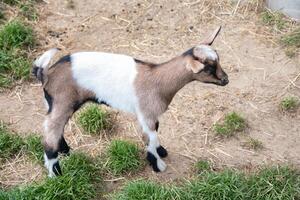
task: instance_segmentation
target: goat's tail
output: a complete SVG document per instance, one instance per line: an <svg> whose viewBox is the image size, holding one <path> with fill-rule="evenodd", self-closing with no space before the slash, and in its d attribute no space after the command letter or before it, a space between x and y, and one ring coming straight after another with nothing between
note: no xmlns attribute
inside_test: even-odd
<svg viewBox="0 0 300 200"><path fill-rule="evenodd" d="M43 82L45 73L44 75L43 71L46 69L48 69L48 66L50 62L59 49L57 48L52 48L44 53L34 61L33 66L32 73L39 81Z"/></svg>

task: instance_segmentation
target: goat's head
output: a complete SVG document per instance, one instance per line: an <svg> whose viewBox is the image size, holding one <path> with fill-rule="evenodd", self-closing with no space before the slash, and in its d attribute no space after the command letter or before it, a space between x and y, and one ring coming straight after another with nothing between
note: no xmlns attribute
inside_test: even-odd
<svg viewBox="0 0 300 200"><path fill-rule="evenodd" d="M219 57L217 53L211 46L212 43L219 33L221 29L221 26L215 30L209 37L198 45L191 49L190 53L189 51L190 58L187 63L186 67L193 72L193 75L194 79L205 83L210 83L223 86L227 85L229 81L228 78L227 74L223 71L219 62L220 61Z"/></svg>

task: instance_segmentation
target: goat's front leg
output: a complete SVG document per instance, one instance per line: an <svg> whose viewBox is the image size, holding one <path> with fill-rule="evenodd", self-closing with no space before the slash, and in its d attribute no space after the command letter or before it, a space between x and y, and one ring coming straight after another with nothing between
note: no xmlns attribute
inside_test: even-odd
<svg viewBox="0 0 300 200"><path fill-rule="evenodd" d="M47 115L44 125L45 130L44 134L44 138L43 140L45 153L44 156L45 162L45 166L48 170L49 173L48 176L51 177L63 174L62 173L59 163L58 156L59 153L68 154L70 149L65 140L63 136L64 128L70 116L71 116L72 110L68 109L57 109L54 107L53 111Z"/></svg>
<svg viewBox="0 0 300 200"><path fill-rule="evenodd" d="M160 157L164 158L168 156L168 152L167 151L163 146L159 145L157 148L157 153L158 153ZM155 124L155 129L157 133L158 131L159 125L159 121L158 120Z"/></svg>
<svg viewBox="0 0 300 200"><path fill-rule="evenodd" d="M143 131L143 133L147 135L148 139L147 152L147 159L155 172L160 172L165 170L166 169L166 165L162 159L160 158L162 157L166 157L167 155L167 151L160 144L157 136L157 132L158 126L156 122L158 121L154 120L148 120L150 119L145 120L143 117L139 117L139 121L142 127Z"/></svg>

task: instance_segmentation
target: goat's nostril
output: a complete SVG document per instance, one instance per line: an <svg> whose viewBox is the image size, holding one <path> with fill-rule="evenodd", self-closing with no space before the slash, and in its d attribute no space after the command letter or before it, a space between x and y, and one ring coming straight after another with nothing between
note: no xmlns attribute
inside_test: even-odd
<svg viewBox="0 0 300 200"><path fill-rule="evenodd" d="M223 77L221 80L221 82L225 85L229 83L229 81L227 77Z"/></svg>

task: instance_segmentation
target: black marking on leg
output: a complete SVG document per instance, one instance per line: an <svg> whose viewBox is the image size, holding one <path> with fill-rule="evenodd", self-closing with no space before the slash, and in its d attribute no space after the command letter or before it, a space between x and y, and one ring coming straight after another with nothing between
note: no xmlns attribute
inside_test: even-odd
<svg viewBox="0 0 300 200"><path fill-rule="evenodd" d="M69 155L70 148L66 142L63 136L59 141L59 152L66 155Z"/></svg>
<svg viewBox="0 0 300 200"><path fill-rule="evenodd" d="M48 111L48 115L52 110L53 102L53 98L45 89L44 87L43 92L44 90L44 95L49 107Z"/></svg>
<svg viewBox="0 0 300 200"><path fill-rule="evenodd" d="M53 172L54 172L56 176L62 175L62 172L60 167L59 162L55 162L57 163L54 163L53 168Z"/></svg>
<svg viewBox="0 0 300 200"><path fill-rule="evenodd" d="M159 122L158 120L155 124L155 130L158 131L159 126Z"/></svg>
<svg viewBox="0 0 300 200"><path fill-rule="evenodd" d="M160 157L164 158L168 156L168 152L167 151L164 147L160 145L157 149L157 152Z"/></svg>
<svg viewBox="0 0 300 200"><path fill-rule="evenodd" d="M58 157L58 152L56 151L51 150L47 149L45 149L45 153L48 159L54 159Z"/></svg>
<svg viewBox="0 0 300 200"><path fill-rule="evenodd" d="M147 152L147 159L155 172L160 172L159 168L157 166L157 159L151 152Z"/></svg>

